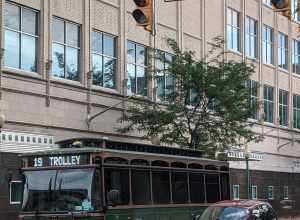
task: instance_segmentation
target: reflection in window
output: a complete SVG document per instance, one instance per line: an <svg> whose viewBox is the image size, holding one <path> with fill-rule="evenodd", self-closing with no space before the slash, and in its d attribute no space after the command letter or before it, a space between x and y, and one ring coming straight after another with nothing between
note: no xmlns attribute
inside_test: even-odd
<svg viewBox="0 0 300 220"><path fill-rule="evenodd" d="M287 36L281 33L279 33L278 44L278 65L279 67L287 70L288 68L288 58L287 60L288 52L288 41Z"/></svg>
<svg viewBox="0 0 300 220"><path fill-rule="evenodd" d="M152 172L152 176L153 196L153 200L155 204L165 204L170 203L170 183L169 172L167 171L154 171Z"/></svg>
<svg viewBox="0 0 300 220"><path fill-rule="evenodd" d="M106 199L107 197L107 193L112 190L118 190L120 193L120 201L118 201L118 204L123 205L129 204L129 173L128 169L120 169L106 168L105 171L105 185Z"/></svg>
<svg viewBox="0 0 300 220"><path fill-rule="evenodd" d="M283 90L279 90L279 121L280 125L284 126L288 126L288 92Z"/></svg>
<svg viewBox="0 0 300 220"><path fill-rule="evenodd" d="M92 181L100 181L100 179L93 179L95 169L88 168L86 169L76 169L56 170L34 171L24 171L25 179L26 179L23 200L23 205L22 209L25 211L54 211L52 210L61 211L93 211L100 209L95 205L99 204L100 198L94 198L101 195L92 194L92 186L96 183ZM99 183L95 185L101 184Z"/></svg>
<svg viewBox="0 0 300 220"><path fill-rule="evenodd" d="M186 203L188 202L188 189L187 178L187 174L184 172L172 172L172 195L173 201L175 204Z"/></svg>
<svg viewBox="0 0 300 220"><path fill-rule="evenodd" d="M273 64L273 29L270 27L266 25L264 25L263 28L263 62L267 64Z"/></svg>
<svg viewBox="0 0 300 220"><path fill-rule="evenodd" d="M147 81L146 77L147 67L147 48L132 42L128 42L127 47L127 72L128 76L127 85L127 91L129 95L132 94L136 94L144 96L147 96Z"/></svg>
<svg viewBox="0 0 300 220"><path fill-rule="evenodd" d="M253 19L247 16L246 19L246 33L245 38L246 36L245 43L245 49L247 57L256 58L257 44L257 22Z"/></svg>
<svg viewBox="0 0 300 220"><path fill-rule="evenodd" d="M273 87L265 85L264 88L264 120L267 122L273 123L274 121L274 91Z"/></svg>
<svg viewBox="0 0 300 220"><path fill-rule="evenodd" d="M300 21L300 16L299 9L300 3L299 5L299 0L292 0L291 3L291 12L293 20L298 21Z"/></svg>
<svg viewBox="0 0 300 220"><path fill-rule="evenodd" d="M292 40L292 69L293 73L300 74L300 42L296 40Z"/></svg>
<svg viewBox="0 0 300 220"><path fill-rule="evenodd" d="M293 95L293 123L294 121L293 126L295 128L300 129L300 95Z"/></svg>
<svg viewBox="0 0 300 220"><path fill-rule="evenodd" d="M173 57L173 55L165 52L159 51L157 51L157 57L158 55L156 62L157 75L156 79L157 83L157 100L160 101L170 101L174 100L175 84L175 80L173 75L168 74L168 67L172 61Z"/></svg>
<svg viewBox="0 0 300 220"><path fill-rule="evenodd" d="M240 51L240 25L239 16L239 12L236 11L232 9L228 8L227 11L227 48L236 51Z"/></svg>
<svg viewBox="0 0 300 220"><path fill-rule="evenodd" d="M63 78L76 81L79 81L79 67L80 45L79 33L80 29L79 25L62 20L57 18L53 18L53 32L52 55L52 61L53 59L52 68L52 72L55 77Z"/></svg>
<svg viewBox="0 0 300 220"><path fill-rule="evenodd" d="M115 37L100 32L94 31L92 33L92 52L93 74L93 84L96 85L108 88L112 88L112 89L116 87L116 60L117 62L116 53L116 42Z"/></svg>
<svg viewBox="0 0 300 220"><path fill-rule="evenodd" d="M10 3L6 3L5 8L5 43L5 53L4 62L6 66L24 70L33 72L37 72L37 48L38 40L37 17L37 12L33 10Z"/></svg>
<svg viewBox="0 0 300 220"><path fill-rule="evenodd" d="M251 189L251 198L255 200L258 198L257 191L257 186L252 186Z"/></svg>

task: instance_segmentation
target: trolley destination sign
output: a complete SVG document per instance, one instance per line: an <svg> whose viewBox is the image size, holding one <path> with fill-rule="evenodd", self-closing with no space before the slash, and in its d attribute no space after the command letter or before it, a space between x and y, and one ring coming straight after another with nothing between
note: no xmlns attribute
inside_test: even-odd
<svg viewBox="0 0 300 220"><path fill-rule="evenodd" d="M52 155L32 157L29 160L29 166L32 167L52 167L69 166L84 165L89 164L89 155L85 154L69 154L65 155Z"/></svg>

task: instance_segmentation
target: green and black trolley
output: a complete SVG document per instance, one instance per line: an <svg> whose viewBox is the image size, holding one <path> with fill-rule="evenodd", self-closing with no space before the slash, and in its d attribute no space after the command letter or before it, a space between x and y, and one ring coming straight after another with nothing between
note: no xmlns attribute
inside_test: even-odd
<svg viewBox="0 0 300 220"><path fill-rule="evenodd" d="M51 151L22 154L23 164L22 170L24 186L22 209L19 219L26 220L78 220L186 220L193 219L193 215L199 215L209 204L222 200L229 199L229 168L227 162L204 159L200 151L122 142L99 139L73 139L59 143L61 148Z"/></svg>

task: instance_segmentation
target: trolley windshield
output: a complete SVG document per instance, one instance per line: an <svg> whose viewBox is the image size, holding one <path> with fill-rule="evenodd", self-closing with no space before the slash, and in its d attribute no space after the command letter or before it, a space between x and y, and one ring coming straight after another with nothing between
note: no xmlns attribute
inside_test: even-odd
<svg viewBox="0 0 300 220"><path fill-rule="evenodd" d="M23 211L35 212L60 211L95 211L101 209L100 182L100 177L99 170L92 168L86 168L82 169L70 169L48 170L42 170L24 171L25 180L24 187L23 203L22 207Z"/></svg>

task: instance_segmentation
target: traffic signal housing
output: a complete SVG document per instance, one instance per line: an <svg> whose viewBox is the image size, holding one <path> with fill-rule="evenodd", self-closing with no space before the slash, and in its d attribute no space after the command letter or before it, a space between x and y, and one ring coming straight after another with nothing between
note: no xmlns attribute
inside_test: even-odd
<svg viewBox="0 0 300 220"><path fill-rule="evenodd" d="M291 18L291 14L292 16L291 9L291 0L271 0L272 5L275 12L279 12L284 16L289 18L290 20Z"/></svg>
<svg viewBox="0 0 300 220"><path fill-rule="evenodd" d="M138 26L143 26L145 30L146 30L152 33L153 29L153 0L134 0L134 4L135 3L137 7L133 12L132 14Z"/></svg>

